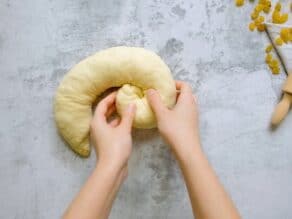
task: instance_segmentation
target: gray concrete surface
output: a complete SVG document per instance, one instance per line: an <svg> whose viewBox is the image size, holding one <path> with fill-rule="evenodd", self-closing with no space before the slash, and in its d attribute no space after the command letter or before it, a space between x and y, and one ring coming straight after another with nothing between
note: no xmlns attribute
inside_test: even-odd
<svg viewBox="0 0 292 219"><path fill-rule="evenodd" d="M290 206L292 201L292 134L292 113L276 132L269 131L269 119L280 94L280 86L285 77L283 73L279 76L272 76L264 63L264 48L267 43L266 35L251 33L247 31L248 17L251 5L237 10L229 0L202 0L198 1L184 0L179 1L169 0L109 0L105 1L83 0L72 1L60 0L26 1L0 0L0 119L0 218L27 219L46 219L59 218L63 211L90 173L94 165L95 158L81 159L71 152L57 134L53 119L52 102L55 90L64 74L77 62L87 56L101 49L119 45L140 46L153 50L160 54L170 67L175 78L190 82L199 99L200 122L203 147L220 178L234 200L244 218L253 219L281 219L292 218L292 210ZM134 150L130 163L130 175L119 194L110 218L132 219L157 218L192 218L190 206L185 188L177 164L156 130L134 132Z"/></svg>

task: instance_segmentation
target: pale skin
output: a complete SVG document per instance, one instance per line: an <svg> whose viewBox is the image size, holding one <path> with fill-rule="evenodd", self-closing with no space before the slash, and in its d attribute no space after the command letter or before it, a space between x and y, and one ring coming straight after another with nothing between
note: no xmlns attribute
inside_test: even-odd
<svg viewBox="0 0 292 219"><path fill-rule="evenodd" d="M152 89L147 91L147 98L157 119L158 129L161 135L169 145L177 160L186 184L193 211L193 215L200 219L236 219L240 218L239 214L231 199L226 192L220 183L202 150L200 143L198 123L197 103L192 93L191 87L185 82L177 81L176 86L179 92L176 105L171 109L166 108L163 104L158 93ZM67 209L63 217L65 219L103 219L108 218L112 206L119 189L127 175L127 163L131 154L132 146L131 128L135 112L135 105L130 105L120 118L116 118L109 122L107 118L115 111L115 101L116 93L112 93L101 101L98 105L95 111L91 126L91 134L96 153L98 160L95 168L83 187Z"/></svg>

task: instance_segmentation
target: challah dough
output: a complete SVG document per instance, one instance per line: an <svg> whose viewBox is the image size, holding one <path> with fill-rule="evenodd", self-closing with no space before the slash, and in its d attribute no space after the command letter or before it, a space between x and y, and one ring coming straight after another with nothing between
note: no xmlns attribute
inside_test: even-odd
<svg viewBox="0 0 292 219"><path fill-rule="evenodd" d="M145 91L150 88L156 89L159 92L163 102L167 107L171 107L175 104L176 98L176 92L175 83L167 66L158 55L142 48L130 47L114 47L99 52L83 60L70 70L64 77L57 90L55 98L54 107L55 120L60 133L69 144L72 149L80 155L86 157L90 155L89 136L89 128L92 117L92 105L96 100L98 96L111 87L120 87L116 100L116 104L118 115L126 108L129 103L136 103L136 112L133 127L146 129L156 127L156 122L155 117L146 99Z"/></svg>

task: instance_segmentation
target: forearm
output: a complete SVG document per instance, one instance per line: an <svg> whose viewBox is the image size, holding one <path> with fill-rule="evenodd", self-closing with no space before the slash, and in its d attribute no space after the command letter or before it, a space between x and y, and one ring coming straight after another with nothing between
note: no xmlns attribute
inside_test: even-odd
<svg viewBox="0 0 292 219"><path fill-rule="evenodd" d="M176 153L186 184L191 201L194 214L200 219L231 219L240 218L240 217L233 203L226 192L216 176L216 175L202 151L199 145L194 145L190 147L187 153ZM195 144L199 144L198 142Z"/></svg>
<svg viewBox="0 0 292 219"><path fill-rule="evenodd" d="M110 193L108 199L105 204L105 207L104 212L101 218L103 219L107 219L109 217L112 207L114 201L122 184L125 179L127 175L127 167L122 170L122 171L119 175L119 176L115 184L114 185L113 189Z"/></svg>
<svg viewBox="0 0 292 219"><path fill-rule="evenodd" d="M115 166L105 165L101 163L97 165L97 166L77 196L73 201L69 207L64 215L63 219L77 219L81 218L86 219L102 219L107 218L113 201L118 189L121 184L123 180L123 174L122 169Z"/></svg>

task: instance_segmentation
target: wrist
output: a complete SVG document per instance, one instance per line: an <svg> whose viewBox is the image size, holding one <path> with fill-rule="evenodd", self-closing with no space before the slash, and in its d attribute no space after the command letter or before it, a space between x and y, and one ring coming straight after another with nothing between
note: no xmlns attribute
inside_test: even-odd
<svg viewBox="0 0 292 219"><path fill-rule="evenodd" d="M186 142L182 142L175 144L171 145L172 150L177 160L181 161L185 161L193 158L199 156L203 155L203 152L201 148L200 143L198 140L193 140Z"/></svg>
<svg viewBox="0 0 292 219"><path fill-rule="evenodd" d="M100 159L97 161L96 168L94 169L105 172L110 174L117 175L117 176L121 174L125 168L126 165L124 163L115 161L112 161Z"/></svg>
<svg viewBox="0 0 292 219"><path fill-rule="evenodd" d="M97 180L104 182L109 186L113 188L116 187L118 187L123 183L127 176L127 166L122 167L124 168L119 168L119 166L113 165L108 165L108 163L100 162L96 165L96 166L91 176Z"/></svg>

